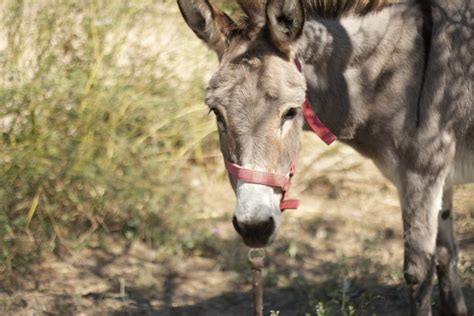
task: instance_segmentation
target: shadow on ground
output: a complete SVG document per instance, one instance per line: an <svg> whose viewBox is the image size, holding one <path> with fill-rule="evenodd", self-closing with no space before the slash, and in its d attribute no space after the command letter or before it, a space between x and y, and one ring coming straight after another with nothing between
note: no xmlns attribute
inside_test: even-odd
<svg viewBox="0 0 474 316"><path fill-rule="evenodd" d="M29 272L17 273L14 281L7 282L0 277L0 315L34 314L87 315L232 315L252 315L251 278L247 259L247 249L233 231L229 220L220 218L214 222L196 223L195 229L210 230L201 241L196 241L195 251L178 256L158 255L156 248L139 241L124 241L120 239L106 238L96 246L80 249L62 258L50 258L39 264L32 265ZM268 250L268 258L264 272L265 296L265 315L278 311L280 315L408 315L408 295L401 270L403 254L401 231L396 222L384 216L383 221L366 223L363 216L359 219L350 211L339 212L326 207L324 213L307 213L302 217L294 216L286 218L279 238ZM471 316L474 311L474 237L466 227L459 237L461 253L460 268L464 286L464 292ZM439 309L439 294L436 285L433 295L434 316ZM470 221L463 215L458 217L461 226ZM221 234L214 234L210 228L214 226Z"/></svg>
<svg viewBox="0 0 474 316"><path fill-rule="evenodd" d="M265 290L264 315L270 315L272 311L285 315L408 315L409 298L407 288L399 276L392 277L394 281L387 283L387 276L402 263L384 264L373 254L381 249L372 249L375 243L380 247L384 247L383 235L388 243L395 237L383 231L371 239L365 240L364 253L348 257L334 255L334 260L319 260L317 265L310 254L313 249L309 243L301 242L297 245L301 252L290 261L287 254L294 243L287 240L280 240L271 251L264 276ZM158 293L149 288L131 287L127 288L127 296L128 304L122 309L114 311L113 315L207 315L252 315L252 296L250 290L250 278L245 260L245 248L239 247L240 240L233 239L222 242L235 247L227 247L226 253L220 255L219 264L220 271L226 274L236 273L240 276L238 289L204 299L196 297L188 297L183 300L182 287L179 283L183 281L173 266L168 266L163 282L162 292ZM474 288L471 282L474 265L469 263L462 272L467 278L463 289L470 312L474 311ZM439 295L436 283L434 288L433 299L434 316L439 308ZM470 239L461 241L461 250L469 252L474 245ZM279 277L290 281L287 286L277 286ZM201 278L202 287L213 287L212 283L207 284L209 278ZM329 222L320 221L320 227L326 225L331 226ZM161 306L157 308L154 304L157 300L161 300ZM218 255L210 251L209 255L215 259ZM192 302L182 304L187 300Z"/></svg>
<svg viewBox="0 0 474 316"><path fill-rule="evenodd" d="M327 288L333 286L330 281L329 284L316 284L308 288L309 292L305 292L297 287L292 287L273 289L265 292L264 314L268 315L273 311L277 311L282 315L342 315L344 309L348 315L352 310L357 315L409 315L408 305L409 299L404 285L396 285L392 286L378 285L369 289L361 284L354 284L352 289L347 294L347 300L343 308L341 300L331 299L331 293L325 293ZM114 312L113 315L170 315L174 316L187 315L252 315L252 309L251 292L230 292L193 304L176 307L166 307L159 309L150 308L149 300L142 296L135 302L134 307ZM474 288L464 287L465 296L474 298ZM434 311L439 307L439 300L435 292ZM474 307L471 300L470 311ZM321 301L316 300L319 296ZM314 296L315 292L320 294ZM132 297L136 294L132 292Z"/></svg>

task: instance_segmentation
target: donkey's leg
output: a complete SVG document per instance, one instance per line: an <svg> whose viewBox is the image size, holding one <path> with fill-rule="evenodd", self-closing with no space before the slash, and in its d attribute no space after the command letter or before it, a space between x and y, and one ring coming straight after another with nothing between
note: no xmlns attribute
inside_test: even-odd
<svg viewBox="0 0 474 316"><path fill-rule="evenodd" d="M432 287L435 271L435 249L437 230L437 217L441 206L444 177L411 170L407 170L403 176L402 185L400 189L400 195L403 214L404 238L404 246L405 250L404 259L404 276L410 290L410 305L411 315L431 315L431 299Z"/></svg>
<svg viewBox="0 0 474 316"><path fill-rule="evenodd" d="M454 214L452 208L452 202L453 194L452 187L444 191L442 208L439 214L438 223L438 232L436 242L437 266L438 283L440 292L442 313L444 315L467 315L467 309L462 292L461 283L457 268L458 260L458 248L453 227Z"/></svg>

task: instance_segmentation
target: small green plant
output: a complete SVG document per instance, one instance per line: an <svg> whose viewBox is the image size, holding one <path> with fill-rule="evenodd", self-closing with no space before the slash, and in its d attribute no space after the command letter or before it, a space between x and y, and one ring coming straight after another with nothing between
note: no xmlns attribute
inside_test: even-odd
<svg viewBox="0 0 474 316"><path fill-rule="evenodd" d="M355 312L355 308L351 305L348 305L348 306L347 310L346 315L353 316L354 316L356 311Z"/></svg>
<svg viewBox="0 0 474 316"><path fill-rule="evenodd" d="M315 308L316 315L319 316L327 316L328 314L327 315L325 304L322 302L318 302L318 303Z"/></svg>

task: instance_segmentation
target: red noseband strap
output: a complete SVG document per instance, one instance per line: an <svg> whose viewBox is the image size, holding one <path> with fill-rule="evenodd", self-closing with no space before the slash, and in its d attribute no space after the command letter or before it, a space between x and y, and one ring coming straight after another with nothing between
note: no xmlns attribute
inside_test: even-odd
<svg viewBox="0 0 474 316"><path fill-rule="evenodd" d="M295 160L292 160L289 174L285 175L267 172L257 171L244 168L225 160L225 166L229 173L239 180L246 182L265 185L280 188L282 191L282 198L280 202L280 207L281 211L288 209L297 209L299 205L299 200L293 200L287 199L287 195L293 175L295 171ZM338 138L318 119L307 97L302 106L303 115L310 129L314 132L328 145L329 145ZM302 68L300 63L296 58L295 63L297 68L301 72Z"/></svg>
<svg viewBox="0 0 474 316"><path fill-rule="evenodd" d="M279 188L282 190L282 198L280 202L280 208L282 211L286 209L294 209L298 208L299 204L299 200L292 200L286 199L287 195L293 175L295 170L294 165L294 161L291 162L290 171L288 175L279 174L267 172L253 170L244 168L238 165L232 163L228 161L225 161L225 165L228 172L239 180L246 182L258 184L266 185Z"/></svg>

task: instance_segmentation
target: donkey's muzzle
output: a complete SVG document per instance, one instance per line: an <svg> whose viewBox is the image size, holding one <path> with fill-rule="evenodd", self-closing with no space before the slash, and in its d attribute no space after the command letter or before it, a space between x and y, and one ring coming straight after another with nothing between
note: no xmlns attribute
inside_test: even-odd
<svg viewBox="0 0 474 316"><path fill-rule="evenodd" d="M232 222L235 229L242 238L245 244L250 247L256 248L265 247L269 243L272 236L275 231L276 226L273 217L270 217L266 220L255 223L247 223L239 222L235 215Z"/></svg>

